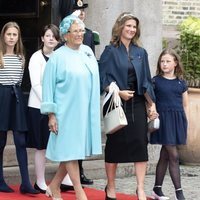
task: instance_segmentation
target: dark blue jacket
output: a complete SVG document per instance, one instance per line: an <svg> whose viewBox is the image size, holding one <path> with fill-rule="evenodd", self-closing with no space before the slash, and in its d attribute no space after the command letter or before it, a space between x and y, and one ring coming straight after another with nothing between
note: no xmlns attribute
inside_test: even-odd
<svg viewBox="0 0 200 200"><path fill-rule="evenodd" d="M99 64L100 78L101 88L101 92L103 92L107 86L109 86L111 82L115 81L120 89L121 90L127 90L128 88L128 69L129 63L128 65L129 59L130 59L135 70L137 79L137 90L139 95L143 95L146 91L154 102L155 101L155 97L151 80L150 70L149 67L148 56L146 50L133 44L130 45L129 52L129 56L126 49L126 47L122 44L118 47L114 47L113 45L109 45L105 47L105 49L100 58Z"/></svg>
<svg viewBox="0 0 200 200"><path fill-rule="evenodd" d="M92 49L92 50L95 55L95 50L94 35L93 33L90 29L86 28L85 27L86 33L85 31L83 43L84 44L88 46Z"/></svg>

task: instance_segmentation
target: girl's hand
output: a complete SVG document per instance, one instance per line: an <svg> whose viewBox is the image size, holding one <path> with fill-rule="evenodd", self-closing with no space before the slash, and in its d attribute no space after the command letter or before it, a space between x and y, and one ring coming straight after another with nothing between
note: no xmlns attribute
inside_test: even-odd
<svg viewBox="0 0 200 200"><path fill-rule="evenodd" d="M152 105L148 107L148 111L147 114L149 119L151 120L156 119L159 115L157 112L154 102Z"/></svg>
<svg viewBox="0 0 200 200"><path fill-rule="evenodd" d="M134 95L135 91L127 90L121 90L120 92L119 90L119 95L123 100L128 101L130 99L134 97Z"/></svg>
<svg viewBox="0 0 200 200"><path fill-rule="evenodd" d="M56 135L58 132L57 120L56 117L54 113L51 113L48 115L49 119L48 125L49 127L49 131L54 132Z"/></svg>

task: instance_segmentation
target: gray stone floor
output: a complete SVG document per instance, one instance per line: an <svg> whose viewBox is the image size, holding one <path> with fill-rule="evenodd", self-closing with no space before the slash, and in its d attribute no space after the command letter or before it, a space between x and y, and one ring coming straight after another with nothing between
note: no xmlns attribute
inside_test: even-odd
<svg viewBox="0 0 200 200"><path fill-rule="evenodd" d="M182 188L183 188L186 199L187 200L200 200L200 166L195 166L197 167L191 166L181 166L181 172ZM133 194L135 193L136 181L135 176L130 177L118 178L117 177L116 182L117 192L120 192L128 194ZM171 200L175 200L175 197L174 188L169 175L166 175L164 182L163 188L163 192L164 192L166 196L169 196ZM147 195L151 197L152 188L154 181L155 176L153 175L147 175L145 181L145 190ZM104 179L96 179L98 180L94 180L94 185L88 187L92 187L103 190L106 184L106 180Z"/></svg>

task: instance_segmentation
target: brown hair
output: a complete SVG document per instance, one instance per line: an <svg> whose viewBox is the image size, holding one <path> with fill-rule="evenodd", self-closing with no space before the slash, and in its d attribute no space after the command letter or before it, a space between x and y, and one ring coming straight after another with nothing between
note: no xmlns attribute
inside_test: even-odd
<svg viewBox="0 0 200 200"><path fill-rule="evenodd" d="M1 45L0 52L0 66L2 69L4 64L3 61L3 56L6 52L6 45L4 39L5 32L9 29L7 28L11 28L13 27L17 29L18 31L18 40L14 48L14 52L21 60L22 58L23 64L24 67L25 58L24 60L24 49L22 41L20 28L18 24L15 22L9 22L7 23L6 23L3 27L1 31L0 40Z"/></svg>
<svg viewBox="0 0 200 200"><path fill-rule="evenodd" d="M41 36L42 38L45 34L47 30L51 30L53 34L53 35L58 42L60 41L60 35L59 30L57 26L53 24L49 24L45 26L44 27L41 32ZM44 45L43 41L40 46L41 50L42 49Z"/></svg>
<svg viewBox="0 0 200 200"><path fill-rule="evenodd" d="M159 75L163 75L163 71L161 69L160 65L162 57L163 56L167 54L171 55L174 59L174 60L177 64L175 68L174 74L176 74L174 75L180 79L183 79L183 76L184 72L183 67L181 62L180 57L176 52L175 50L168 48L170 49L164 49L161 53L158 59L157 66L156 74Z"/></svg>
<svg viewBox="0 0 200 200"><path fill-rule="evenodd" d="M135 35L132 39L132 43L138 45L139 47L139 44L140 30L138 17L137 19L135 16L128 12L122 12L124 13L120 14L115 23L112 29L112 37L110 43L114 45L115 46L119 46L120 42L121 42L120 39L122 33L123 27L124 29L125 23L126 21L132 19L136 21L137 30Z"/></svg>

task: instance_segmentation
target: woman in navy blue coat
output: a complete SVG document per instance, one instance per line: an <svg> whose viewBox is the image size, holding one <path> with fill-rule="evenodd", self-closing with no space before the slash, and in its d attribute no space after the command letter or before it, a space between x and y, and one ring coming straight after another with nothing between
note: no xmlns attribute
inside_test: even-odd
<svg viewBox="0 0 200 200"><path fill-rule="evenodd" d="M105 49L101 56L99 66L100 71L101 91L104 92L109 90L109 86L111 82L116 82L119 88L119 95L122 100L124 109L128 122L128 126L124 127L113 134L108 134L106 143L105 152L106 171L108 180L105 190L106 194L106 200L116 200L115 181L115 176L118 163L124 163L133 162L135 166L135 170L137 181L137 188L136 190L139 200L146 200L146 196L144 190L144 182L148 158L147 145L148 142L147 137L147 118L146 105L151 110L151 114L156 114L154 99L154 94L151 82L151 78L148 60L148 56L146 50L138 46L138 40L140 35L139 20L130 13L125 12L118 17L112 30L112 38L110 44Z"/></svg>

